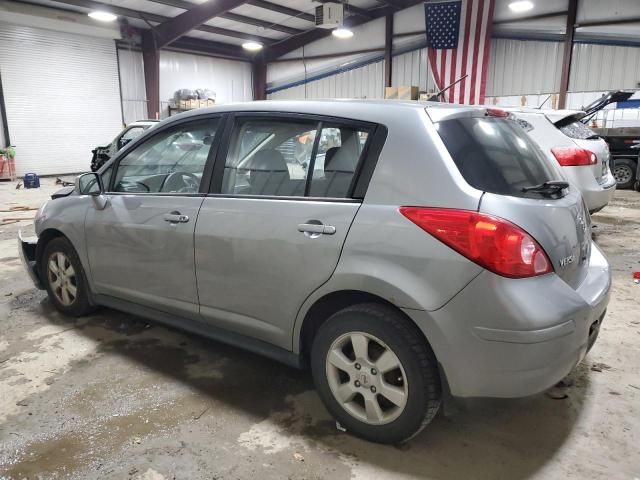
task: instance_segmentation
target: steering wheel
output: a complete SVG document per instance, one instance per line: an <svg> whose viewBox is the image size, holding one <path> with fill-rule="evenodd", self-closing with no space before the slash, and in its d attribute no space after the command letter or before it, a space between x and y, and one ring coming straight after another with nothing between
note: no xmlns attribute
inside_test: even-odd
<svg viewBox="0 0 640 480"><path fill-rule="evenodd" d="M193 174L188 172L172 172L164 180L159 190L161 192L165 190L165 185L171 187L173 182L175 182L179 179L183 186L170 191L174 191L178 193L195 193L198 191L200 183L200 179Z"/></svg>

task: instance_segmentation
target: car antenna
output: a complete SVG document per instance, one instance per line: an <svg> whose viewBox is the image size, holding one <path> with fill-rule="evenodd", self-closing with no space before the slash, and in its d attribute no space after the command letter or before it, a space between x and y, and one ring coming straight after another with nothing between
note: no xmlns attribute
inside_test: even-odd
<svg viewBox="0 0 640 480"><path fill-rule="evenodd" d="M549 94L545 100L537 107L536 107L537 109L541 109L551 97L552 95L553 94Z"/></svg>
<svg viewBox="0 0 640 480"><path fill-rule="evenodd" d="M451 88L464 79L470 75L468 74L464 74L466 75L460 77L453 82L451 83L441 90L435 93L428 98L428 101L432 101L439 102L444 101L444 93Z"/></svg>

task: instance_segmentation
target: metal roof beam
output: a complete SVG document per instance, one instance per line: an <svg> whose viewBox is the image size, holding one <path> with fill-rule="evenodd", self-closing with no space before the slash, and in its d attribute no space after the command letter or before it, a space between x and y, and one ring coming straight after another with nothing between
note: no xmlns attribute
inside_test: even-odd
<svg viewBox="0 0 640 480"><path fill-rule="evenodd" d="M170 20L170 17L140 11L92 0L53 0L54 2L95 10L102 10L109 11L117 15L129 18L138 19L150 22L161 24ZM193 29L213 34L246 40L257 40L266 45L273 43L272 39L267 38L235 31L223 28L206 25L201 25Z"/></svg>
<svg viewBox="0 0 640 480"><path fill-rule="evenodd" d="M315 17L314 15L291 8L263 0L249 0L247 4L278 13L301 19L310 22L315 23Z"/></svg>
<svg viewBox="0 0 640 480"><path fill-rule="evenodd" d="M222 14L219 17L245 24L252 25L292 35L301 33L303 30L258 19L237 14L230 12ZM156 3L186 10L191 9L194 5L193 3L183 0L149 0Z"/></svg>
<svg viewBox="0 0 640 480"><path fill-rule="evenodd" d="M336 2L344 4L345 10L345 16L350 16L355 15L360 16L364 18L371 19L373 18L373 14L369 10L354 6L346 2L346 0L314 0L320 3Z"/></svg>
<svg viewBox="0 0 640 480"><path fill-rule="evenodd" d="M177 16L166 21L157 26L154 30L154 34L157 48L161 48L167 45L196 28L201 26L209 20L240 6L246 3L246 0L207 0L205 3L199 4Z"/></svg>
<svg viewBox="0 0 640 480"><path fill-rule="evenodd" d="M274 60L309 43L316 41L331 35L331 29L314 28L298 35L292 37L275 43L266 49L265 54L266 61L269 62ZM345 18L345 25L349 27L353 27L367 23L373 20L394 14L398 8L391 6L387 6L370 10L371 18L366 18L353 15ZM402 8L406 8L423 3L424 0L406 0L403 4Z"/></svg>

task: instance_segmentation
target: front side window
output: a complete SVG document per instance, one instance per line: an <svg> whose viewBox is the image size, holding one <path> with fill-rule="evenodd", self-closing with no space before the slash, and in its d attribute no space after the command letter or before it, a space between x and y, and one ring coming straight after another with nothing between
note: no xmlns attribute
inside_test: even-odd
<svg viewBox="0 0 640 480"><path fill-rule="evenodd" d="M119 163L115 174L114 191L136 193L198 193L205 165L215 137L219 119L208 119L179 125L157 134L126 155Z"/></svg>
<svg viewBox="0 0 640 480"><path fill-rule="evenodd" d="M234 135L226 161L221 193L239 195L278 196L299 196L347 198L370 131L336 125L325 122L260 119L242 119L237 122Z"/></svg>

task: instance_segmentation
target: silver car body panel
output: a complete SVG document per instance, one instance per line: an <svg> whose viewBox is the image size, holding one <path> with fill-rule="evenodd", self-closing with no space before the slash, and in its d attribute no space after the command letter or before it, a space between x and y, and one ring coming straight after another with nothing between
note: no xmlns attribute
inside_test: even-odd
<svg viewBox="0 0 640 480"><path fill-rule="evenodd" d="M203 319L208 323L269 342L282 348L291 349L293 324L302 301L330 278L338 262L344 242L360 202L325 202L321 201L214 197L205 198L195 232L195 256L200 309ZM332 234L312 234L298 231L298 225L315 223L334 228Z"/></svg>
<svg viewBox="0 0 640 480"><path fill-rule="evenodd" d="M270 112L318 115L384 124L388 133L363 200L263 198L213 194L186 195L104 194L97 198L74 194L48 202L35 222L38 235L51 228L67 236L77 250L98 303L148 316L294 363L291 358L299 358L301 332L308 312L315 303L333 292L358 291L381 298L401 309L422 330L435 352L452 393L461 396L525 396L545 389L564 376L582 357L607 304L611 282L608 266L600 251L589 242L581 196L573 187L558 201L487 194L468 185L438 134L437 122L453 117L481 115L486 108L407 102L371 101L309 101L232 104L185 113L165 120L129 144L101 169L102 173L155 132L176 122L227 112ZM556 271L542 276L517 280L500 277L478 266L414 225L397 210L402 206L422 206L477 210L502 217L526 229L546 250ZM336 229L332 235L305 235L297 226L313 220ZM162 219L174 210L189 217L190 222L172 225Z"/></svg>
<svg viewBox="0 0 640 480"><path fill-rule="evenodd" d="M95 293L117 297L144 305L164 309L169 313L198 315L198 300L195 276L194 250L194 231L198 212L204 198L198 196L169 195L165 196L145 195L106 194L107 204L104 209L89 208L87 212L85 231L88 258ZM173 212L188 217L185 223L173 223L166 220L164 216Z"/></svg>

